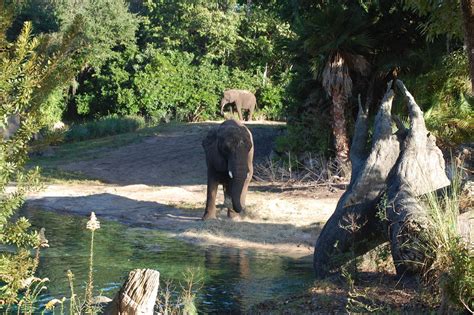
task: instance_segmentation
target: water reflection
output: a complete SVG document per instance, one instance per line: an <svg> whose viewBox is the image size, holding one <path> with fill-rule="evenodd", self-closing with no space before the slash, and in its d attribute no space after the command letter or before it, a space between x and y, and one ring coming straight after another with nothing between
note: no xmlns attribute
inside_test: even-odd
<svg viewBox="0 0 474 315"><path fill-rule="evenodd" d="M212 247L203 247L184 243L168 237L159 231L140 228L130 228L118 223L101 220L101 229L96 232L94 270L95 274L94 283L96 292L112 297L125 279L129 271L136 268L151 268L159 270L161 274L161 281L169 280L177 284L183 280L183 271L189 268L199 270L203 278L203 286L197 296L197 305L200 312L209 313L221 312L230 313L240 313L254 304L270 298L280 297L300 292L312 282L311 258L297 260L273 255L271 253L232 248ZM70 296L65 272L69 269L75 274L76 291L83 293L87 274L88 252L90 233L84 228L87 218L67 215L59 215L52 212L32 209L23 211L22 215L29 217L34 227L45 227L51 248L43 251L38 272L41 277L48 277L51 281L48 287L48 292L41 297L45 301L53 297Z"/></svg>

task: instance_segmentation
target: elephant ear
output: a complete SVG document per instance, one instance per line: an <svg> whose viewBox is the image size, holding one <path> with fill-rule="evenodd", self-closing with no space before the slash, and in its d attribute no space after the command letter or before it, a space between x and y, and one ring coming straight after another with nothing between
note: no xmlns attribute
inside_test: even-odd
<svg viewBox="0 0 474 315"><path fill-rule="evenodd" d="M217 130L215 129L213 129L209 131L205 139L202 141L202 145L206 152L209 148L216 140L217 138Z"/></svg>

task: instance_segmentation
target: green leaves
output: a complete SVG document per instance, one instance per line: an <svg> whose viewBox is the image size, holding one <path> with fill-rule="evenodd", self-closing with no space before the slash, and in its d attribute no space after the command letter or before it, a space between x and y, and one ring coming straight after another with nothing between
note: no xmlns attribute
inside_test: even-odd
<svg viewBox="0 0 474 315"><path fill-rule="evenodd" d="M463 35L462 26L462 19L459 0L432 1L428 0L404 0L403 3L404 9L408 11L412 11L423 17L426 17L425 21L420 24L419 28L426 36L428 40L432 41L436 37L442 35L447 35L449 38L462 39Z"/></svg>
<svg viewBox="0 0 474 315"><path fill-rule="evenodd" d="M18 291L24 287L24 280L33 275L37 264L30 256L30 250L38 245L38 236L36 232L31 232L29 222L23 218L12 220L13 215L23 203L25 194L39 187L39 169L25 170L25 163L28 157L28 144L35 133L39 131L45 121L44 114L44 106L51 100L52 95L57 94L71 78L77 66L82 66L80 62L72 61L73 56L80 60L81 26L74 23L82 21L78 19L72 19L73 23L66 30L61 38L55 40L46 36L32 36L32 22L25 22L17 39L11 43L6 41L5 33L12 23L13 15L3 12L13 12L13 8L0 0L2 22L0 26L0 116L1 123L0 144L0 245L8 245L9 252L0 255L0 299L8 304L15 303Z"/></svg>

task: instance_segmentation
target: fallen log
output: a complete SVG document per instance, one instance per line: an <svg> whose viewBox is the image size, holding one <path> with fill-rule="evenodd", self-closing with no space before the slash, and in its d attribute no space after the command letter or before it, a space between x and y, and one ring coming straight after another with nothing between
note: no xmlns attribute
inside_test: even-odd
<svg viewBox="0 0 474 315"><path fill-rule="evenodd" d="M419 240L419 233L426 225L426 213L416 197L449 185L441 152L436 146L434 137L426 130L421 110L401 81L397 80L396 85L406 99L410 115L410 128L405 128L391 113L395 92L390 81L375 119L371 148L368 153L365 149L368 137L368 106L359 103L359 112L356 122L350 157L352 168L351 180L345 192L340 199L333 214L325 225L318 238L315 247L313 265L317 277L325 277L350 260L367 252L384 242L390 241L393 256L398 272L419 271L418 267L425 262L423 254L406 245ZM396 132L392 132L392 121L399 127Z"/></svg>

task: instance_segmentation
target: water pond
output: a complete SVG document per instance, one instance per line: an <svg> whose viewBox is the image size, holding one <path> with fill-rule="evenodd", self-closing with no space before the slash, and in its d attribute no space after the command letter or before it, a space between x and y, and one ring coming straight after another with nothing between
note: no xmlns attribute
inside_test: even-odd
<svg viewBox="0 0 474 315"><path fill-rule="evenodd" d="M242 249L215 247L205 247L188 244L166 236L163 232L148 229L129 227L116 222L101 220L101 228L95 233L94 274L94 293L112 297L121 285L130 270L137 268L151 268L161 271L160 282L171 281L178 287L183 280L184 271L190 268L202 277L202 286L197 293L197 307L200 313L242 313L255 304L268 299L282 297L302 292L312 283L313 275L310 257L299 259L283 257L269 253ZM59 298L70 295L66 273L69 268L74 273L76 290L82 295L88 272L90 232L85 229L87 218L61 214L35 209L23 210L22 215L27 216L35 228L45 227L50 247L42 251L38 273L40 277L49 277L48 291L41 296L41 300L44 304L53 297Z"/></svg>

